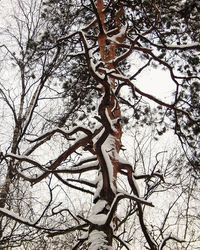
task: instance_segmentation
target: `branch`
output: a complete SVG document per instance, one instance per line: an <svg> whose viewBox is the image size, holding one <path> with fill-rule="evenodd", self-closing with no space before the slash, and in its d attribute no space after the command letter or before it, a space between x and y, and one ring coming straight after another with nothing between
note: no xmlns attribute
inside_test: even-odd
<svg viewBox="0 0 200 250"><path fill-rule="evenodd" d="M156 244L154 240L155 239L152 239L144 222L143 210L141 204L141 202L136 200L138 209L138 214L139 220L141 227L141 228L146 239L149 245L152 250L156 250L157 248ZM139 195L139 191L137 187L137 182L136 184L135 180L133 176L133 173L132 166L128 164L122 162L122 166L124 166L126 168L127 172L128 181L131 188L133 192L136 196L137 198Z"/></svg>
<svg viewBox="0 0 200 250"><path fill-rule="evenodd" d="M26 131L26 130L30 123L35 109L37 105L40 94L43 88L45 83L51 75L51 73L54 67L55 67L55 63L56 63L60 54L61 49L58 45L57 50L52 60L49 64L49 66L47 70L43 72L43 73L41 77L40 83L37 88L33 96L32 97L29 107L27 110L26 114L24 116L25 121L24 124L23 130L18 140L19 142L25 133Z"/></svg>
<svg viewBox="0 0 200 250"><path fill-rule="evenodd" d="M52 171L56 169L61 163L62 162L67 159L67 158L79 148L82 146L84 146L89 142L90 142L91 137L87 136L83 138L78 141L68 149L60 155L48 169ZM36 178L33 182L34 184L39 182L43 179L47 177L49 173L45 173L40 176L41 177Z"/></svg>
<svg viewBox="0 0 200 250"><path fill-rule="evenodd" d="M36 166L43 171L49 171L48 168L43 167L41 164L34 160L33 160L30 158L24 155L18 155L10 153L6 155L5 154L5 158L9 157L15 159L19 160L21 162L27 162L35 166Z"/></svg>
<svg viewBox="0 0 200 250"><path fill-rule="evenodd" d="M98 13L98 9L95 5L93 0L90 0L90 2L93 8L94 13L96 17L96 19L98 23L99 30L101 35L104 34L104 26L103 28L104 23L102 22L104 22L103 17L104 17L104 13L102 12L103 13ZM102 21L101 19L102 17Z"/></svg>
<svg viewBox="0 0 200 250"><path fill-rule="evenodd" d="M137 202L138 203L146 205L153 207L155 206L152 203L145 200L135 195L131 195L123 193L118 193L115 198L113 202L107 218L106 223L107 224L109 225L111 223L113 216L113 215L115 212L117 208L117 206L120 200L126 198Z"/></svg>
<svg viewBox="0 0 200 250"><path fill-rule="evenodd" d="M83 229L83 228L88 226L88 224L86 223L82 224L79 224L81 225L71 227L64 230L57 231L59 230L56 231L58 232L53 232L48 234L47 237L52 237L63 234L67 234L68 233L76 230L80 230Z"/></svg>
<svg viewBox="0 0 200 250"><path fill-rule="evenodd" d="M23 224L27 226L32 227L36 229L47 231L56 231L57 235L60 231L60 233L64 231L64 232L68 232L69 229L69 232L75 230L76 227L69 228L64 230L52 229L46 228L41 226L37 226L36 223L33 223L26 219L5 208L0 208L0 214L4 214L3 215L8 217L12 219L13 220L17 221L19 223ZM78 226L81 227L81 226L82 225ZM82 226L84 226L83 224Z"/></svg>
<svg viewBox="0 0 200 250"><path fill-rule="evenodd" d="M18 121L15 109L11 104L8 99L6 95L2 89L0 89L0 93L2 97L2 98L7 104L11 111L12 111L15 122L16 125L18 123Z"/></svg>
<svg viewBox="0 0 200 250"><path fill-rule="evenodd" d="M59 133L63 135L65 138L69 140L69 138L68 137L78 132L80 132L80 131L85 133L86 135L91 136L92 136L92 132L88 129L84 127L76 127L71 130L67 131L63 129L58 127L59 128L52 129L54 130L49 131L46 133L33 140L29 140L27 141L34 142L39 141L45 139L47 137L52 137L55 133Z"/></svg>
<svg viewBox="0 0 200 250"><path fill-rule="evenodd" d="M127 244L122 240L118 237L120 236L113 235L114 239L115 239L121 243L121 245L123 245L127 250L131 250Z"/></svg>
<svg viewBox="0 0 200 250"><path fill-rule="evenodd" d="M136 34L143 39L151 45L158 48L172 50L183 50L181 51L191 49L196 49L200 48L200 43L196 42L190 44L176 45L172 45L164 43L162 44L156 44L151 41L145 37L140 34Z"/></svg>
<svg viewBox="0 0 200 250"><path fill-rule="evenodd" d="M99 164L98 161L96 165L86 164L84 164L84 165L80 167L75 165L76 166L73 166L69 169L60 169L52 171L50 172L57 173L69 173L74 174L81 173L93 170L98 170L99 168Z"/></svg>
<svg viewBox="0 0 200 250"><path fill-rule="evenodd" d="M82 184L87 185L93 188L96 188L97 185L93 183L86 180L80 179L72 179L69 178L65 180L68 181L79 183Z"/></svg>
<svg viewBox="0 0 200 250"><path fill-rule="evenodd" d="M112 77L118 80L123 81L125 82L127 86L134 86L134 91L147 98L151 100L160 105L173 110L181 113L187 116L189 120L193 121L194 122L199 122L200 120L200 119L196 119L190 116L190 114L186 111L176 107L176 101L172 104L167 103L161 100L150 94L146 93L142 91L137 87L134 84L130 79L125 76L121 74L117 74L112 72L110 72L111 77ZM102 67L102 71L104 71L105 73L105 71ZM123 87L125 85L124 83Z"/></svg>
<svg viewBox="0 0 200 250"><path fill-rule="evenodd" d="M163 249L166 244L168 240L173 240L179 242L177 243L182 243L186 241L184 240L182 240L177 238L173 236L169 236L164 239L159 247L159 250L163 250Z"/></svg>
<svg viewBox="0 0 200 250"><path fill-rule="evenodd" d="M75 185L70 184L68 181L64 180L61 176L56 173L53 174L64 184L72 188L80 191L83 192L93 195L94 195L94 192L91 191L77 186Z"/></svg>
<svg viewBox="0 0 200 250"><path fill-rule="evenodd" d="M86 238L82 239L78 239L80 240L73 246L72 250L76 250L81 249L79 247L88 239Z"/></svg>
<svg viewBox="0 0 200 250"><path fill-rule="evenodd" d="M15 170L19 176L28 181L32 183L32 185L37 183L41 181L41 180L45 178L51 173L55 171L58 166L64 161L79 148L88 144L91 140L92 139L88 136L86 136L79 140L74 143L70 148L65 151L47 168L43 168L38 162L34 161L29 158L25 156L24 157L15 155L13 154L8 154L8 157L12 157L18 159L22 161L25 161L37 166L38 167L44 171L46 171L38 177L36 178L30 178Z"/></svg>

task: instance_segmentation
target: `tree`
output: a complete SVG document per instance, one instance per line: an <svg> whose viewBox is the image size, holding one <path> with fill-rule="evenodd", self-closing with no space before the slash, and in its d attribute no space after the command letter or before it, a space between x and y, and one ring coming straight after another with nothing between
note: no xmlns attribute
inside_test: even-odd
<svg viewBox="0 0 200 250"><path fill-rule="evenodd" d="M74 230L88 231L88 235L80 240L73 249L111 249L114 237L128 250L129 246L118 237L114 235L112 224L117 220L116 213L117 208L122 200L127 199L134 202L134 206L130 208L137 211L140 227L149 249L162 249L169 239L182 242L178 239L170 236L164 237L162 227L161 234L163 241L159 241L145 222L144 206L154 206L147 199L153 189L148 186L150 180L158 177L159 183L163 180L163 175L154 169L148 174L137 176L131 164L123 159L121 153L124 147L121 140L123 132L122 125L130 122L133 114L135 119L133 125L139 123L141 126L155 124L158 136L165 134L168 129L172 129L179 139L188 161L188 170L198 177L199 173L197 145L199 129L198 79L199 46L199 32L197 27L199 4L195 1L189 1L185 3L178 1L105 1L101 0L93 1L76 1L76 5L70 1L57 0L44 3L44 10L41 16L45 19L46 30L40 40L35 45L35 37L31 39L35 53L54 57L43 72L41 80L49 78L62 82L65 92L64 97L66 101L65 113L59 122L59 126L35 138L28 139L33 145L26 155L19 152L3 153L3 159L19 162L20 170L17 164L13 172L18 176L34 185L51 176L66 185L84 192L93 193L90 189L86 189L81 186L86 185L95 190L92 215L87 218L79 215L78 218L72 215L77 223L70 228L54 228L55 232L50 232L49 235L54 236L63 232ZM141 90L135 83L139 75L149 67L161 68L168 71L174 84L174 92L172 101L166 102L152 95ZM61 134L66 141L77 139L56 158L45 164L31 158L32 149L43 145L53 137L55 133ZM143 199L139 195L136 179L146 178L147 189ZM95 171L99 174L95 183L82 178L88 171ZM118 185L120 174L125 177L129 193L119 190ZM135 60L141 60L142 65L133 73L131 62ZM152 113L146 100L152 101L158 105ZM77 179L66 178L65 174L81 174ZM65 163L69 159L76 163L68 167ZM39 221L28 225L40 228ZM30 164L34 167L31 173L26 164ZM12 217L6 209L0 212ZM40 56L35 60L38 64ZM73 107L73 115L69 107ZM62 215L62 210L57 214Z"/></svg>
<svg viewBox="0 0 200 250"><path fill-rule="evenodd" d="M1 161L0 190L0 208L12 208L12 211L20 215L31 219L33 215L33 210L32 206L35 201L28 184L20 181L20 173L15 173L21 170L20 163L15 161L11 158L5 158L5 155L22 154L27 156L34 153L38 155L37 148L40 143L26 150L27 144L26 136L42 133L46 126L50 127L53 122L54 115L59 115L58 109L56 108L55 103L59 103L58 94L61 89L55 88L54 84L50 84L50 78L56 68L58 67L60 58L60 51L57 47L50 55L46 52L37 50L37 43L36 39L43 30L44 21L41 18L42 1L18 1L12 2L13 14L12 19L8 19L1 31L1 71L2 73L0 85L0 98L3 112L1 119L1 150L7 154L1 154L0 163ZM7 219L1 213L0 220L0 245L20 245L21 240L36 238L39 232L25 228L9 219ZM51 124L46 122L52 120ZM47 181L47 191L49 183ZM45 103L48 99L48 105ZM71 113L69 111L66 115Z"/></svg>

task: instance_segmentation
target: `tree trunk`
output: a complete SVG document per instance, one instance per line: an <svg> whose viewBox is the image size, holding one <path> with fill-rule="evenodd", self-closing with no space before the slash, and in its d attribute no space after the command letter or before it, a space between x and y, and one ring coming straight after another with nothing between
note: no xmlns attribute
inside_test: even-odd
<svg viewBox="0 0 200 250"><path fill-rule="evenodd" d="M95 151L98 159L100 168L99 179L97 186L97 191L95 195L94 202L93 213L90 220L95 222L91 226L89 232L89 250L111 249L113 237L113 230L111 224L106 220L112 204L116 196L116 191L117 189L116 184L117 174L119 170L119 153L121 146L121 141L122 131L120 123L121 114L118 101L114 93L115 91L116 83L114 79L108 75L106 82L102 83L102 91L103 97L98 110L101 122L103 126L102 130L100 131L98 140L94 144ZM104 0L97 0L97 9L100 21L99 25L101 26L99 37L98 39L101 59L104 64L106 69L111 70L115 70L113 63L116 56L116 43L108 41L105 23L106 18L104 8ZM119 22L116 17L115 23L119 33L120 31ZM112 217L114 217L113 213Z"/></svg>

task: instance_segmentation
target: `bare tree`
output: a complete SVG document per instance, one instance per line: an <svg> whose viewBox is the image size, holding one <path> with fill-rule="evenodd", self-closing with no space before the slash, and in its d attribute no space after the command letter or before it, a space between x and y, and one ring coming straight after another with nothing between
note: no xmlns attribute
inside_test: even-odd
<svg viewBox="0 0 200 250"><path fill-rule="evenodd" d="M50 78L60 63L61 57L65 57L59 48L56 48L49 53L46 51L39 51L38 44L36 40L40 33L43 33L44 27L44 22L41 18L42 1L15 1L10 6L14 14L5 21L1 31L1 68L0 97L2 107L1 122L1 151L9 155L23 154L27 156L31 154L39 155L42 153L37 150L39 143L26 150L28 142L26 138L27 135L35 136L45 130L47 125L49 129L54 122L61 124L58 119L63 109L58 107L62 94L62 88L55 87L55 83L50 83ZM10 158L6 158L1 152L0 201L0 208L11 208L16 213L31 219L33 215L33 206L35 198L31 195L30 185L20 181L21 164ZM18 224L9 219L6 219L1 213L0 224L1 245L6 246L7 244L16 245L27 238L35 238L38 234L38 230L24 229ZM51 195L51 191L48 180L46 185L46 189ZM47 202L51 203L51 196ZM27 167L29 172L32 170ZM66 115L70 115L70 111Z"/></svg>

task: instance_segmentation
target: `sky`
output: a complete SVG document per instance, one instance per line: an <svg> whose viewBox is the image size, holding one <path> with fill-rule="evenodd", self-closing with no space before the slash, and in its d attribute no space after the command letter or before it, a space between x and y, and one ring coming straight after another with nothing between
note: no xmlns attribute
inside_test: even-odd
<svg viewBox="0 0 200 250"><path fill-rule="evenodd" d="M153 95L165 101L170 101L171 98L170 98L175 86L171 79L167 70L158 69L155 69L151 67L152 68L145 69L143 74L141 74L138 78L136 82L135 80L135 85L141 89L143 91Z"/></svg>

